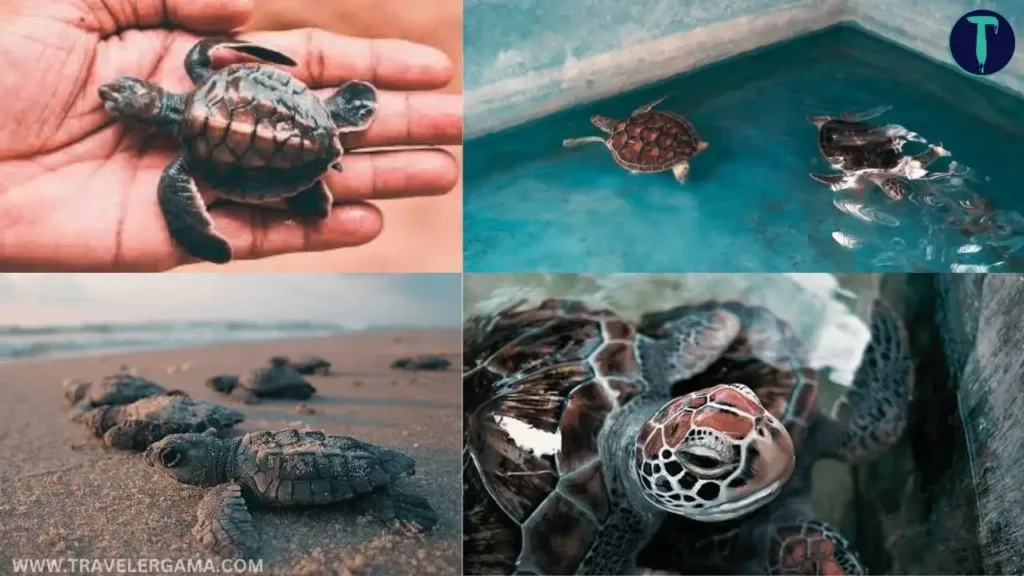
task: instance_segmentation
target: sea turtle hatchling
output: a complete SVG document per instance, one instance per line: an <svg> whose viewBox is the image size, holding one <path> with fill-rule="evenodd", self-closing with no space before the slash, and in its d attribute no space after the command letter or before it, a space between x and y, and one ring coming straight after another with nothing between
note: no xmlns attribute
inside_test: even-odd
<svg viewBox="0 0 1024 576"><path fill-rule="evenodd" d="M708 303L661 319L657 328L645 334L610 311L567 300L548 300L535 307L514 306L489 316L470 318L465 325L465 560L467 573L592 574L628 574L638 572L637 555L668 517L682 516L708 527L758 513L786 488L796 465L795 446L806 440L799 411L813 405L815 387L795 378L755 392L728 376L708 378L678 397L675 385L712 370L725 353L752 355L778 366L797 362L790 350L798 350L795 336L764 309L731 303ZM829 439L829 452L851 456L887 443L886 429L898 433L907 412L898 410L906 382L895 378L880 380L869 398L862 389L852 390L830 417L821 415L822 428L836 431L815 436ZM864 371L887 369L890 349L866 358Z"/></svg>
<svg viewBox="0 0 1024 576"><path fill-rule="evenodd" d="M735 342L712 366L690 379L673 385L674 393L685 394L723 381L745 384L757 394L764 406L785 424L797 450L796 467L793 476L776 499L749 516L712 525L690 521L680 516L669 516L640 558L641 565L685 573L856 575L868 573L854 548L836 529L815 517L812 504L811 475L814 464L821 458L833 458L856 466L870 461L891 447L905 431L913 389L913 368L907 351L906 333L900 321L884 302L876 300L871 313L871 338L850 388L827 416L816 407L819 384L815 370L809 367L806 351L787 325L764 308L748 307L735 303L707 304L703 306L725 306L738 315L746 328ZM672 319L691 314L702 307L687 306L643 317L638 328L643 333L657 336Z"/></svg>
<svg viewBox="0 0 1024 576"><path fill-rule="evenodd" d="M297 372L302 375L316 375L325 376L330 374L332 363L326 359L316 356L308 356L296 361L289 361L289 365Z"/></svg>
<svg viewBox="0 0 1024 576"><path fill-rule="evenodd" d="M137 78L124 77L99 87L99 95L107 111L121 121L180 137L184 149L165 170L158 184L158 200L171 237L193 257L224 264L233 258L230 244L215 228L196 184L197 178L209 184L219 196L243 203L263 203L283 199L291 211L299 216L327 219L334 198L321 179L331 168L341 171L341 134L366 130L377 115L377 88L357 79L342 85L333 95L323 100L301 82L285 71L260 63L233 64L213 71L211 54L222 47L264 62L295 67L293 59L272 49L228 38L208 38L197 43L187 54L183 66L196 88L190 94L177 94Z"/></svg>
<svg viewBox="0 0 1024 576"><path fill-rule="evenodd" d="M906 189L906 181L927 178L926 168L939 158L951 155L941 144L931 145L923 152L912 156L901 154L905 142L927 143L921 136L898 125L875 126L866 122L887 112L892 107L884 106L857 113L843 112L838 119L827 116L812 116L807 119L818 128L818 147L821 155L839 174L810 174L810 178L829 185L834 190L859 186L865 180L876 184L886 195L895 200L904 198Z"/></svg>
<svg viewBox="0 0 1024 576"><path fill-rule="evenodd" d="M70 419L77 422L90 410L100 406L112 406L129 404L138 400L160 394L187 396L185 392L174 390L169 391L162 386L145 378L133 375L126 372L122 372L108 376L97 382L90 382L76 379L65 381L63 385L65 397L73 407L69 414Z"/></svg>
<svg viewBox="0 0 1024 576"><path fill-rule="evenodd" d="M285 429L277 431L251 432L240 438L220 439L211 433L171 435L152 445L145 452L145 462L185 484L212 488L201 501L192 534L213 552L230 557L251 557L257 554L258 542L246 502L282 507L325 505L347 501L387 522L398 520L431 530L439 518L425 498L390 488L395 481L415 474L415 463L411 458L394 450L319 431Z"/></svg>
<svg viewBox="0 0 1024 576"><path fill-rule="evenodd" d="M111 448L138 451L144 450L151 444L169 435L192 432L220 431L235 426L243 421L244 417L240 412L224 406L186 397L162 394L145 398L123 406L100 406L87 413L84 418L86 428Z"/></svg>
<svg viewBox="0 0 1024 576"><path fill-rule="evenodd" d="M223 374L212 377L206 383L208 387L223 394L228 394L248 404L259 403L259 398L281 398L306 400L316 393L317 389L292 366L288 358L283 356L274 356L268 366L256 369L245 379L235 375Z"/></svg>
<svg viewBox="0 0 1024 576"><path fill-rule="evenodd" d="M591 123L606 133L604 137L597 136L567 139L563 141L563 147L572 147L589 143L601 143L606 145L611 152L616 163L632 173L653 173L671 170L678 182L685 183L690 169L689 160L707 148L709 143L700 139L694 126L680 114L652 110L668 96L635 109L627 120L617 120L598 115L591 117Z"/></svg>

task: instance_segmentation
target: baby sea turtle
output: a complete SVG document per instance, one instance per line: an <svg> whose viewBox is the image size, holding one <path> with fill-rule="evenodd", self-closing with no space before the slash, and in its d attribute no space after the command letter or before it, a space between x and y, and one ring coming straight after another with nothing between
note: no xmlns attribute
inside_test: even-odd
<svg viewBox="0 0 1024 576"><path fill-rule="evenodd" d="M884 302L876 299L871 316L871 338L851 387L834 405L829 415L819 411L816 400L819 384L815 370L809 367L805 350L788 325L763 308L730 303L687 306L643 317L638 330L654 336L664 333L668 322L709 306L723 306L741 317L744 328L735 342L713 365L691 379L674 384L674 393L682 395L723 381L745 384L755 392L765 407L784 423L797 449L795 473L777 498L759 510L740 519L710 525L671 515L641 555L641 565L689 573L848 575L867 573L854 548L836 529L817 519L812 506L811 471L820 458L833 458L855 465L870 461L890 448L901 436L906 426L913 389L913 372L903 325Z"/></svg>
<svg viewBox="0 0 1024 576"><path fill-rule="evenodd" d="M332 366L331 362L323 358L315 356L309 356L297 361L290 361L289 363L299 374L306 375L329 375Z"/></svg>
<svg viewBox="0 0 1024 576"><path fill-rule="evenodd" d="M321 431L285 429L249 433L240 438L220 439L210 433L172 435L150 446L145 453L146 462L184 484L212 488L200 503L192 534L215 553L230 557L252 557L257 553L258 543L246 502L282 507L322 505L357 499L357 505L388 522L396 520L418 525L426 531L436 525L438 517L427 500L419 496L388 489L396 480L415 474L415 463L411 458L396 451L346 437L330 435Z"/></svg>
<svg viewBox="0 0 1024 576"><path fill-rule="evenodd" d="M671 385L705 371L736 340L743 327L739 318L724 308L709 308L668 323L668 331L658 338L639 335L634 326L611 311L568 300L546 300L535 307L513 306L492 316L467 320L464 378L465 571L469 573L570 574L635 574L636 556L667 515L678 514L710 523L747 514L770 502L788 480L794 465L793 441L781 422L765 409L752 391L743 385L724 383L673 399Z"/></svg>
<svg viewBox="0 0 1024 576"><path fill-rule="evenodd" d="M391 363L391 368L396 369L418 371L418 370L439 371L447 370L451 365L451 361L443 357L435 355L427 355L412 358L408 357L398 358Z"/></svg>
<svg viewBox="0 0 1024 576"><path fill-rule="evenodd" d="M89 382L81 380L69 380L64 383L64 392L66 400L74 406L69 416L73 421L80 421L86 412L100 406L112 406L129 404L138 400L160 394L187 396L184 392L176 390L169 391L160 385L141 377L122 372L108 376L97 382Z"/></svg>
<svg viewBox="0 0 1024 576"><path fill-rule="evenodd" d="M221 374L208 379L206 383L208 387L220 393L232 395L246 403L254 404L259 402L259 398L281 398L307 400L318 391L315 387L292 367L288 358L281 356L274 356L269 366L254 370L247 379L243 379L236 375Z"/></svg>
<svg viewBox="0 0 1024 576"><path fill-rule="evenodd" d="M604 143L611 152L616 163L633 173L654 173L671 169L679 183L685 183L689 173L689 160L707 148L709 143L700 139L693 125L681 115L670 112L653 111L654 107L664 100L667 96L635 109L627 120L616 120L597 115L591 118L591 123L606 133L605 137L587 137L563 140L563 147L571 147L588 143Z"/></svg>
<svg viewBox="0 0 1024 576"><path fill-rule="evenodd" d="M234 426L243 421L244 417L240 412L223 406L182 396L164 394L145 398L123 406L100 406L85 414L84 423L88 430L102 439L107 446L118 449L140 451L144 450L151 444L169 435L192 432L220 431Z"/></svg>
<svg viewBox="0 0 1024 576"><path fill-rule="evenodd" d="M843 112L838 119L827 116L812 116L807 119L818 128L818 145L820 154L834 169L841 170L841 174L810 174L811 178L829 185L834 190L858 186L865 180L877 184L886 195L895 200L903 198L906 190L906 181L923 178L927 173L925 169L936 160L950 154L940 144L931 146L923 152L914 156L906 156L901 153L905 142L927 142L921 136L899 125L874 126L866 122L887 112L892 107L884 106L857 113Z"/></svg>
<svg viewBox="0 0 1024 576"><path fill-rule="evenodd" d="M292 58L268 48L229 38L208 38L197 43L186 55L184 66L196 89L189 94L177 94L142 80L125 77L99 87L99 95L109 113L124 122L161 131L180 138L185 149L166 169L158 184L158 199L171 237L194 257L221 264L232 260L232 250L227 240L215 230L195 180L204 180L221 196L244 203L261 203L283 199L293 213L322 220L328 218L334 198L321 179L330 168L341 170L341 134L368 129L377 111L377 88L366 82L351 80L323 101L303 83L282 70L262 64L232 64L214 72L210 54L222 47L275 65L296 66Z"/></svg>
<svg viewBox="0 0 1024 576"><path fill-rule="evenodd" d="M242 385L242 380L238 375L230 374L220 374L212 377L206 380L207 387L219 393L231 396L233 399L246 404L259 404L261 400L250 389Z"/></svg>

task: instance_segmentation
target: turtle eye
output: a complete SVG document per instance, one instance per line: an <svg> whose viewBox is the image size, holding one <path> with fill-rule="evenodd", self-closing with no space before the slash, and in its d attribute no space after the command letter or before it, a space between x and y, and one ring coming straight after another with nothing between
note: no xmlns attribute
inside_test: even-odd
<svg viewBox="0 0 1024 576"><path fill-rule="evenodd" d="M699 475L708 476L719 474L728 467L728 463L716 452L705 447L697 446L680 449L679 457L686 466Z"/></svg>
<svg viewBox="0 0 1024 576"><path fill-rule="evenodd" d="M160 456L162 465L167 468L172 468L178 465L184 459L184 455L180 451L173 449L169 449L162 452Z"/></svg>

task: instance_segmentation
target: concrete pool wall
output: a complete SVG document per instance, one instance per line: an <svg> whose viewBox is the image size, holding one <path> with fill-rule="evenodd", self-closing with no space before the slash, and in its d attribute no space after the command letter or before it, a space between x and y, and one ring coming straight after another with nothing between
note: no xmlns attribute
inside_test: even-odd
<svg viewBox="0 0 1024 576"><path fill-rule="evenodd" d="M952 65L946 46L949 29L962 13L983 7L996 10L1010 21L1018 35L1018 46L1024 41L1024 3L1019 0L996 0L983 3L973 0L637 0L625 2L615 0L465 0L464 11L466 138L477 137L583 103L593 101L676 75L715 61L848 21L933 59ZM1024 58L1017 55L1003 71L989 78L996 84L1024 95Z"/></svg>

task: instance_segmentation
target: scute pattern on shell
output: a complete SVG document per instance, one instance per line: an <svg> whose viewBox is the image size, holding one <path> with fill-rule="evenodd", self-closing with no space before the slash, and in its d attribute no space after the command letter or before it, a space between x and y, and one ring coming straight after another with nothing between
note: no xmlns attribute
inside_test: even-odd
<svg viewBox="0 0 1024 576"><path fill-rule="evenodd" d="M699 139L692 124L677 114L662 112L644 112L618 123L614 131L608 138L609 145L617 162L627 169L642 172L655 172L665 170L695 155Z"/></svg>
<svg viewBox="0 0 1024 576"><path fill-rule="evenodd" d="M323 504L345 500L391 484L397 479L415 474L415 465L412 459L396 451L366 443L353 438L329 435L319 431L302 431L287 429L247 434L240 442L238 450L239 481L247 485L257 498L266 503L288 506Z"/></svg>
<svg viewBox="0 0 1024 576"><path fill-rule="evenodd" d="M287 169L319 162L332 140L334 125L324 105L312 91L285 72L269 66L253 65L233 65L216 72L189 97L184 134L185 144L192 158L202 163L206 169L249 168Z"/></svg>

